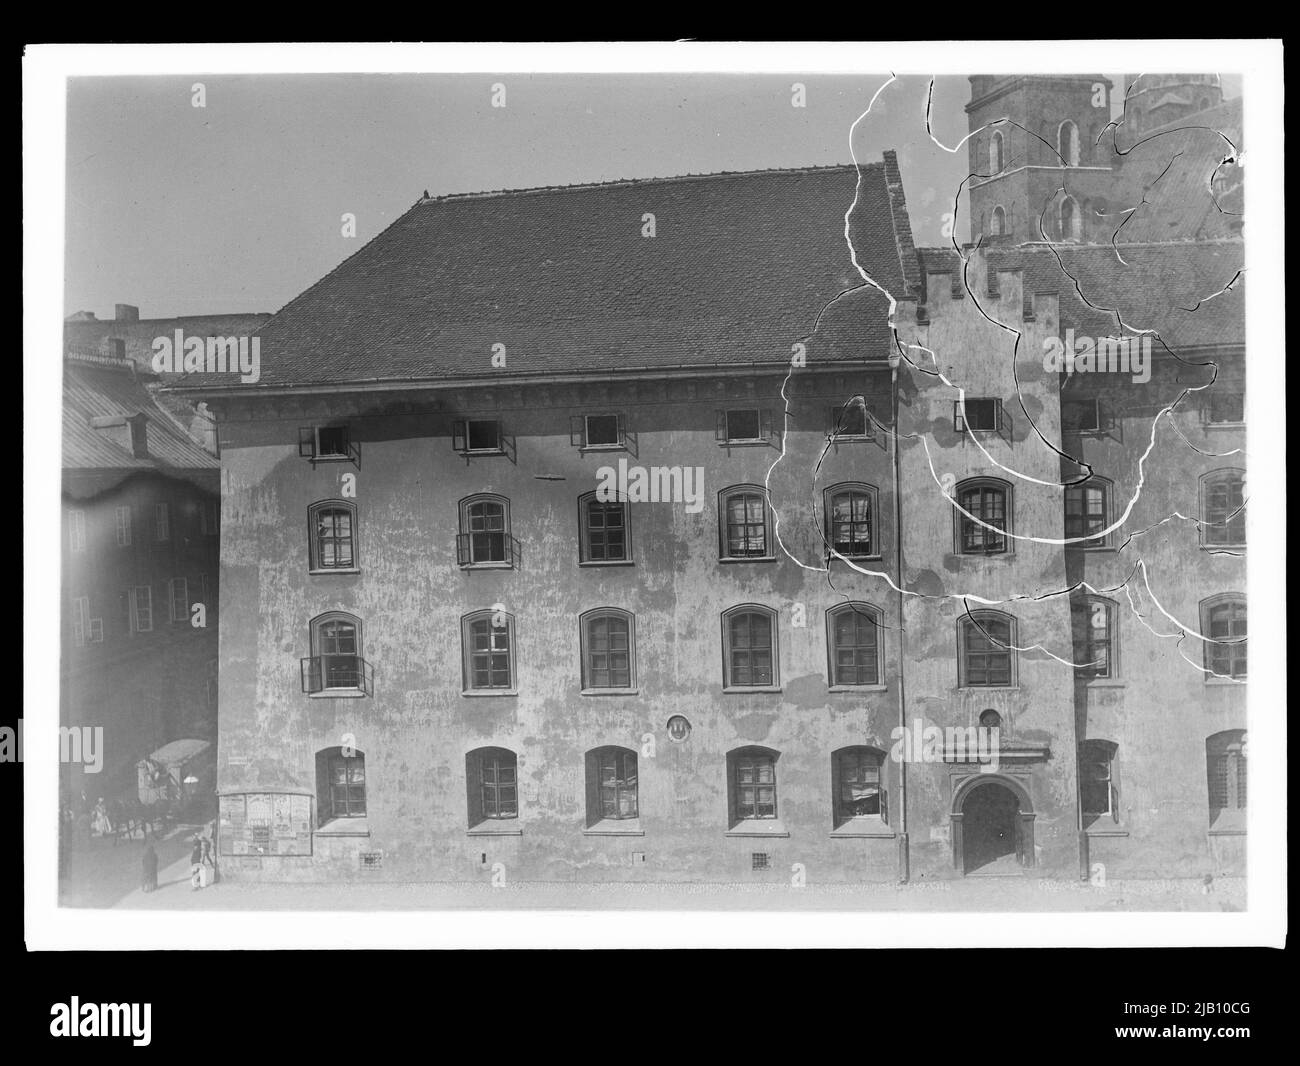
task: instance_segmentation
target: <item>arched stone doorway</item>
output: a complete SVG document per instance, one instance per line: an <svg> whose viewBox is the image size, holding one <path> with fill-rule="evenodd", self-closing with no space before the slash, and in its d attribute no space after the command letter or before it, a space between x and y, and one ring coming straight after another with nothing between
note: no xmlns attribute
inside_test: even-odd
<svg viewBox="0 0 1300 1066"><path fill-rule="evenodd" d="M955 792L951 817L954 865L964 875L975 873L1013 873L1035 864L1033 828L1035 817L1029 795L1022 784L1006 777L981 775L960 785Z"/></svg>

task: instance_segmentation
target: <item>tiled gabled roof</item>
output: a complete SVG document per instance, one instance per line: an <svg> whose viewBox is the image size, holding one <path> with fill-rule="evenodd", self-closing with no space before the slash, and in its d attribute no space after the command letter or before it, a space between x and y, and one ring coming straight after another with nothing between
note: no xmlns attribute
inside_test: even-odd
<svg viewBox="0 0 1300 1066"><path fill-rule="evenodd" d="M62 469L81 482L103 488L134 473L151 471L185 477L208 488L215 488L219 461L195 443L156 401L130 364L67 357L64 364ZM146 416L147 455L133 455L128 431L119 422L142 413Z"/></svg>
<svg viewBox="0 0 1300 1066"><path fill-rule="evenodd" d="M445 197L420 201L372 241L276 314L260 331L262 380L239 391L273 387L560 374L789 362L792 343L805 341L810 361L888 358L887 300L872 288L837 300L841 292L862 285L845 241L845 213L853 202L859 173L851 165L797 170L732 173ZM879 163L863 166L850 229L859 264L893 294L902 294L915 271L900 182ZM203 390L234 385L233 377L193 376L173 384ZM494 344L505 346L506 368L495 371L490 362ZM642 236L646 215L654 215L655 236Z"/></svg>

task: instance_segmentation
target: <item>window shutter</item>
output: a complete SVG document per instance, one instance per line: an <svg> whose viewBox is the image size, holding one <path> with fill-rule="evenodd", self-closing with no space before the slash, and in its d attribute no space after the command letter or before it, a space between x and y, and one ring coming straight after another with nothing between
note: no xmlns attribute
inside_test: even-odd
<svg viewBox="0 0 1300 1066"><path fill-rule="evenodd" d="M760 410L760 437L765 441L770 441L772 438L772 424L771 411L767 409Z"/></svg>
<svg viewBox="0 0 1300 1066"><path fill-rule="evenodd" d="M627 428L626 423L626 416L620 411L617 415L617 435L619 444L624 445L626 441Z"/></svg>
<svg viewBox="0 0 1300 1066"><path fill-rule="evenodd" d="M582 447L585 442L585 417L581 415L570 415L570 440L571 446L578 447Z"/></svg>
<svg viewBox="0 0 1300 1066"><path fill-rule="evenodd" d="M715 436L716 440L721 441L727 440L727 424L726 413L723 409L716 411L716 421Z"/></svg>
<svg viewBox="0 0 1300 1066"><path fill-rule="evenodd" d="M468 449L467 423L463 420L456 420L452 422L452 437L453 449L464 454Z"/></svg>
<svg viewBox="0 0 1300 1066"><path fill-rule="evenodd" d="M961 414L961 408L962 400L954 401L953 412L953 428L956 433L963 433L965 428L964 421Z"/></svg>
<svg viewBox="0 0 1300 1066"><path fill-rule="evenodd" d="M516 444L516 437L502 434L499 427L498 432L498 446L500 449L512 463L516 463L517 459Z"/></svg>
<svg viewBox="0 0 1300 1066"><path fill-rule="evenodd" d="M1001 433L1004 423L1002 399L994 399L994 427L997 432Z"/></svg>
<svg viewBox="0 0 1300 1066"><path fill-rule="evenodd" d="M300 457L315 458L315 440L314 427L309 426L298 428L298 449Z"/></svg>

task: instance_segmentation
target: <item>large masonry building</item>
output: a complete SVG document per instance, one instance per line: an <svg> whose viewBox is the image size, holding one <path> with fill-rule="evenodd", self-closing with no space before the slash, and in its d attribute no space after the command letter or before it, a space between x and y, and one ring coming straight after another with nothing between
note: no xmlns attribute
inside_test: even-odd
<svg viewBox="0 0 1300 1066"><path fill-rule="evenodd" d="M1238 461L1207 458L1242 445L1240 293L1230 292L1206 318L1138 322L1169 335L1147 381L1045 371L1042 353L1069 330L1101 336L1120 328L1082 301L1049 242L915 249L895 156L865 165L716 175L425 199L259 329L263 373L256 385L211 375L175 387L201 396L217 420L221 457L219 844L230 877L272 879L771 881L896 881L998 873L1078 878L1098 862L1131 875L1194 875L1240 868L1245 788L1243 538ZM1173 277L1215 278L1240 241L1135 249L1126 275L1076 239L1070 273L1108 293Z"/></svg>

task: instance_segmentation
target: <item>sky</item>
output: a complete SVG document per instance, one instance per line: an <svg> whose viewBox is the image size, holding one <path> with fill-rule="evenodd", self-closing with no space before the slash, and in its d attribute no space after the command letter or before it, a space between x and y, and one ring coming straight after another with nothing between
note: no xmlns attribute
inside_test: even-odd
<svg viewBox="0 0 1300 1066"><path fill-rule="evenodd" d="M856 128L850 153L850 132L889 75L520 75L218 75L75 78L68 86L65 313L86 310L111 319L115 302L137 305L143 318L277 310L380 232L422 196L739 170L827 165L878 162L884 149L896 148L917 245L943 244L942 221L967 170L965 147L949 152L929 140L924 124L929 78L903 78L888 86ZM967 132L968 79L956 75L935 78L932 133L942 145L955 149ZM343 236L343 214L356 216L356 237ZM805 87L803 107L793 107L795 80ZM505 88L504 108L491 106L496 84ZM203 107L195 107L194 83L203 84Z"/></svg>

